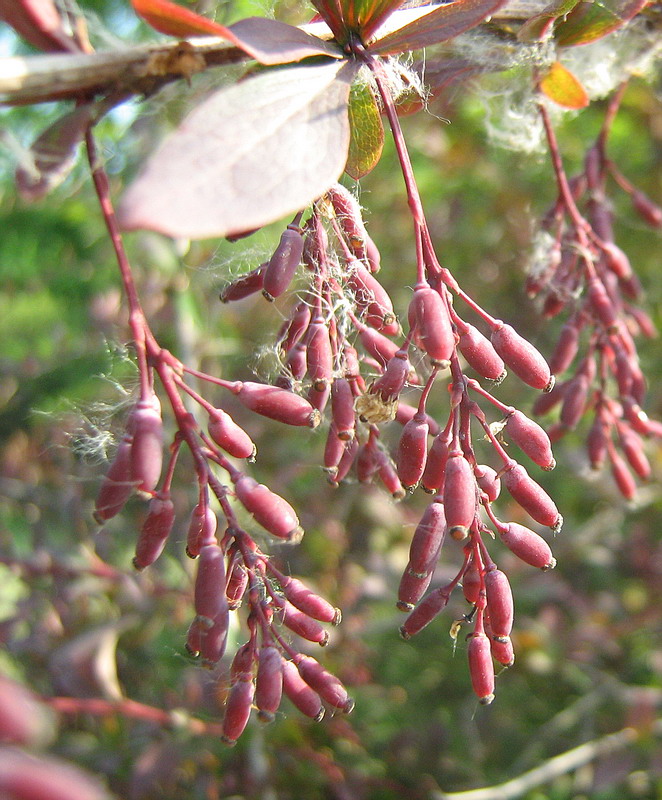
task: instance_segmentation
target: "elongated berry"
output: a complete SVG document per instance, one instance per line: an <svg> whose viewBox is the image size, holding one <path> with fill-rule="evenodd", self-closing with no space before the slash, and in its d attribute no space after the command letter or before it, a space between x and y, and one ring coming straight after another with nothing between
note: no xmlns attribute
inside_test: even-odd
<svg viewBox="0 0 662 800"><path fill-rule="evenodd" d="M283 691L283 659L280 652L275 646L264 645L260 648L256 678L255 703L258 709L258 719L262 722L267 723L273 721L280 704Z"/></svg>
<svg viewBox="0 0 662 800"><path fill-rule="evenodd" d="M422 348L428 355L433 364L443 367L447 366L455 349L455 336L447 306L439 292L429 286L419 284L415 288L413 297L411 301L411 313L415 321L417 340Z"/></svg>
<svg viewBox="0 0 662 800"><path fill-rule="evenodd" d="M346 444L346 440L341 439L338 435L334 424L331 421L326 440L323 460L324 468L328 473L331 480L335 479L338 470L338 466L345 452Z"/></svg>
<svg viewBox="0 0 662 800"><path fill-rule="evenodd" d="M186 554L191 558L197 558L200 552L201 546L215 542L215 534L217 527L217 518L215 514L208 504L199 502L193 509L189 523L187 534Z"/></svg>
<svg viewBox="0 0 662 800"><path fill-rule="evenodd" d="M319 622L300 610L287 600L282 600L281 611L283 624L294 633L303 638L324 647L328 643L329 635Z"/></svg>
<svg viewBox="0 0 662 800"><path fill-rule="evenodd" d="M492 656L496 661L504 666L509 667L513 665L515 661L515 658L512 641L510 637L500 637L499 639L495 639L490 636L490 645Z"/></svg>
<svg viewBox="0 0 662 800"><path fill-rule="evenodd" d="M355 438L346 444L343 454L339 462L334 476L332 482L336 485L346 478L356 459L359 449L358 440Z"/></svg>
<svg viewBox="0 0 662 800"><path fill-rule="evenodd" d="M579 345L579 326L572 320L563 326L556 345L549 362L550 370L554 375L558 375L564 372L570 365L574 359L577 353Z"/></svg>
<svg viewBox="0 0 662 800"><path fill-rule="evenodd" d="M476 513L476 483L472 468L461 452L451 452L446 464L443 494L446 519L449 535L458 541L466 538Z"/></svg>
<svg viewBox="0 0 662 800"><path fill-rule="evenodd" d="M319 694L322 699L332 707L339 709L344 713L350 713L355 703L349 696L341 681L329 672L317 661L309 656L298 654L294 661L301 676L306 683Z"/></svg>
<svg viewBox="0 0 662 800"><path fill-rule="evenodd" d="M227 608L227 600L225 594L226 585L225 556L220 546L214 542L201 546L197 566L197 571L194 588L194 608L198 616L211 623L220 612Z"/></svg>
<svg viewBox="0 0 662 800"><path fill-rule="evenodd" d="M621 494L626 500L631 500L635 497L637 488L635 481L628 467L623 459L612 449L609 455L611 466L612 475Z"/></svg>
<svg viewBox="0 0 662 800"><path fill-rule="evenodd" d="M335 378L331 386L331 399L332 417L334 425L334 430L339 439L345 440L349 440L353 438L355 434L355 422L354 397L350 383L346 378Z"/></svg>
<svg viewBox="0 0 662 800"><path fill-rule="evenodd" d="M411 490L417 486L424 472L427 456L427 444L429 429L426 413L422 412L415 415L404 427L400 436L396 459L396 467L398 476L402 484L406 489Z"/></svg>
<svg viewBox="0 0 662 800"><path fill-rule="evenodd" d="M356 461L357 479L362 483L370 483L382 464L381 454L379 448L371 438L367 442L359 446Z"/></svg>
<svg viewBox="0 0 662 800"><path fill-rule="evenodd" d="M388 362L399 350L399 345L388 338L378 331L360 323L358 327L360 341L364 349L384 368Z"/></svg>
<svg viewBox="0 0 662 800"><path fill-rule="evenodd" d="M240 559L234 558L228 571L228 577L225 592L228 602L228 606L230 610L235 610L240 607L245 593L248 587L249 577L247 569Z"/></svg>
<svg viewBox="0 0 662 800"><path fill-rule="evenodd" d="M409 562L404 571L399 585L396 606L400 610L404 612L408 612L412 610L421 599L427 590L431 582L434 572L433 568L425 575L413 571Z"/></svg>
<svg viewBox="0 0 662 800"><path fill-rule="evenodd" d="M378 474L379 478L386 489L396 501L403 499L406 494L399 475L394 464L390 458L385 452L380 452Z"/></svg>
<svg viewBox="0 0 662 800"><path fill-rule="evenodd" d="M424 490L429 493L442 492L444 483L444 479L450 444L450 434L445 431L441 431L435 438L429 450L424 471L421 479L421 483Z"/></svg>
<svg viewBox="0 0 662 800"><path fill-rule="evenodd" d="M285 363L292 377L296 381L302 381L305 375L307 368L307 347L305 342L300 341L288 351Z"/></svg>
<svg viewBox="0 0 662 800"><path fill-rule="evenodd" d="M299 524L298 518L294 510L288 502L273 492L264 484L260 484L250 476L242 475L235 483L235 494L244 507L264 529L278 538L294 543L298 543L303 535L303 531Z"/></svg>
<svg viewBox="0 0 662 800"><path fill-rule="evenodd" d="M319 392L330 385L333 372L333 354L327 322L320 316L316 316L310 323L305 339L306 351L307 374L311 381L313 388Z"/></svg>
<svg viewBox="0 0 662 800"><path fill-rule="evenodd" d="M288 226L281 236L278 246L268 262L264 275L263 284L263 293L268 300L272 300L282 295L288 288L301 261L303 251L304 241L300 231L296 226Z"/></svg>
<svg viewBox="0 0 662 800"><path fill-rule="evenodd" d="M398 397L405 385L411 369L411 365L406 350L400 349L395 355L387 364L384 374L374 382L370 390L371 393L378 394L385 401L389 401Z"/></svg>
<svg viewBox="0 0 662 800"><path fill-rule="evenodd" d="M131 474L131 451L133 436L126 432L119 444L113 460L110 465L101 485L95 501L94 519L100 524L116 516L122 509L133 492L134 484Z"/></svg>
<svg viewBox="0 0 662 800"><path fill-rule="evenodd" d="M300 712L316 721L320 721L324 717L325 711L319 694L304 681L293 661L283 660L282 666L283 678L283 692Z"/></svg>
<svg viewBox="0 0 662 800"><path fill-rule="evenodd" d="M320 414L320 419L325 409L331 394L331 387L329 382L320 381L315 385L310 385L306 398L312 407Z"/></svg>
<svg viewBox="0 0 662 800"><path fill-rule="evenodd" d="M335 607L330 603L315 593L299 580L295 578L289 577L281 583L281 589L289 601L307 615L322 622L338 625L342 617L340 609Z"/></svg>
<svg viewBox="0 0 662 800"><path fill-rule="evenodd" d="M500 480L496 471L487 465L481 465L477 464L474 468L474 475L479 488L487 497L489 502L494 502L500 494L501 484Z"/></svg>
<svg viewBox="0 0 662 800"><path fill-rule="evenodd" d="M491 333L491 341L495 349L507 365L523 382L532 387L548 392L553 388L554 380L547 362L535 347L520 335L509 325L499 321Z"/></svg>
<svg viewBox="0 0 662 800"><path fill-rule="evenodd" d="M348 272L345 280L348 287L351 291L362 317L368 325L382 331L388 330L395 321L395 316L392 302L387 292L369 270L360 261L353 261L348 266Z"/></svg>
<svg viewBox="0 0 662 800"><path fill-rule="evenodd" d="M292 349L301 339L308 327L311 317L311 310L309 304L302 301L296 307L289 322L286 326L281 337L279 337L279 343L282 350L286 352Z"/></svg>
<svg viewBox="0 0 662 800"><path fill-rule="evenodd" d="M231 687L228 695L224 717L222 725L223 734L221 738L224 743L230 746L234 745L245 729L249 719L255 691L255 687L252 679L246 676L234 683Z"/></svg>
<svg viewBox="0 0 662 800"><path fill-rule="evenodd" d="M593 312L608 332L613 332L617 330L617 311L602 281L595 277L589 282L587 296L588 302Z"/></svg>
<svg viewBox="0 0 662 800"><path fill-rule="evenodd" d="M518 410L516 410L509 414L506 420L505 430L510 437L531 460L546 471L553 469L556 463L552 453L551 443L547 434L542 427Z"/></svg>
<svg viewBox="0 0 662 800"><path fill-rule="evenodd" d="M502 480L506 488L514 499L527 511L532 518L541 524L549 527L558 532L562 524L562 517L553 501L540 485L535 482L521 465L514 463L505 470L502 476Z"/></svg>
<svg viewBox="0 0 662 800"><path fill-rule="evenodd" d="M651 466L645 454L642 440L637 433L627 426L624 425L619 427L619 438L621 447L626 458L630 466L639 477L643 480L647 480L651 474Z"/></svg>
<svg viewBox="0 0 662 800"><path fill-rule="evenodd" d="M450 595L447 587L440 587L429 594L425 599L421 601L409 615L404 623L400 628L400 633L403 639L407 640L424 628L446 607Z"/></svg>
<svg viewBox="0 0 662 800"><path fill-rule="evenodd" d="M222 657L226 649L229 627L229 609L226 600L220 611L209 624L202 618L196 619L200 630L199 642L200 656L204 667L212 668Z"/></svg>
<svg viewBox="0 0 662 800"><path fill-rule="evenodd" d="M409 569L418 575L427 576L434 567L440 550L443 544L446 528L446 519L441 495L437 496L428 506L424 512L415 530L411 543L409 553Z"/></svg>
<svg viewBox="0 0 662 800"><path fill-rule="evenodd" d="M534 567L544 570L552 569L556 564L549 546L545 540L535 532L524 526L512 521L499 530L500 537L505 546L519 558L526 563Z"/></svg>
<svg viewBox="0 0 662 800"><path fill-rule="evenodd" d="M304 398L289 391L273 386L251 382L239 382L233 385L232 390L244 406L261 415L293 426L305 426L313 428L317 427L321 419L320 413Z"/></svg>
<svg viewBox="0 0 662 800"><path fill-rule="evenodd" d="M632 205L636 211L646 223L653 227L662 227L662 209L657 205L643 192L639 190L634 190L631 195Z"/></svg>
<svg viewBox="0 0 662 800"><path fill-rule="evenodd" d="M160 478L163 454L163 425L160 411L155 405L152 398L139 400L132 414L133 432L133 442L131 448L131 476L136 485L138 490L149 492L154 490Z"/></svg>
<svg viewBox="0 0 662 800"><path fill-rule="evenodd" d="M230 415L222 409L218 408L209 412L208 432L213 441L226 452L236 458L245 459L253 459L257 449L250 437L243 428L236 423Z"/></svg>
<svg viewBox="0 0 662 800"><path fill-rule="evenodd" d="M263 286L264 276L268 262L265 262L257 268L236 279L223 288L220 293L219 299L224 303L240 300L260 291Z"/></svg>
<svg viewBox="0 0 662 800"><path fill-rule="evenodd" d="M512 592L507 576L499 569L487 570L485 577L485 587L487 599L487 608L490 618L490 625L494 636L501 638L509 636L512 629L514 612L514 606Z"/></svg>
<svg viewBox="0 0 662 800"><path fill-rule="evenodd" d="M487 705L493 701L495 684L494 669L491 653L490 642L484 632L476 632L471 635L468 645L468 658L471 680L474 692L478 698L480 704Z"/></svg>
<svg viewBox="0 0 662 800"><path fill-rule="evenodd" d="M499 383L505 378L506 370L504 361L495 349L491 341L484 336L479 330L469 323L462 322L459 332L458 348L469 365L480 375L486 379Z"/></svg>
<svg viewBox="0 0 662 800"><path fill-rule="evenodd" d="M174 523L175 515L174 505L170 497L163 497L156 495L150 502L148 514L142 526L136 545L135 555L132 564L139 571L154 563L163 550Z"/></svg>
<svg viewBox="0 0 662 800"><path fill-rule="evenodd" d="M588 434L586 442L589 459L592 468L596 470L601 468L606 460L608 449L610 425L598 414L595 419Z"/></svg>
<svg viewBox="0 0 662 800"><path fill-rule="evenodd" d="M481 570L477 562L472 558L466 568L462 577L462 585L463 593L468 603L475 604L478 602L483 586L483 579L481 575Z"/></svg>
<svg viewBox="0 0 662 800"><path fill-rule="evenodd" d="M568 383L561 408L560 421L565 428L572 429L576 427L584 413L588 398L590 384L588 376L581 372L572 379Z"/></svg>

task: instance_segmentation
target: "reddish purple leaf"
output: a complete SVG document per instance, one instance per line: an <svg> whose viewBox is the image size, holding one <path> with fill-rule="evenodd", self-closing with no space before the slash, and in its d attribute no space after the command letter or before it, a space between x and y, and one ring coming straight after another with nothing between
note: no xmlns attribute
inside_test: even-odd
<svg viewBox="0 0 662 800"><path fill-rule="evenodd" d="M369 47L370 51L381 55L394 54L423 48L452 38L477 25L505 4L505 0L457 0L455 2L437 7L429 13L378 40Z"/></svg>
<svg viewBox="0 0 662 800"><path fill-rule="evenodd" d="M36 200L41 198L60 184L66 177L75 163L77 148L93 118L94 106L87 104L78 107L61 117L41 134L30 149L31 161L18 167L16 174L16 183L21 196L28 200Z"/></svg>
<svg viewBox="0 0 662 800"><path fill-rule="evenodd" d="M350 84L357 67L337 62L267 71L215 93L195 109L153 155L140 175L126 192L118 212L125 231L146 228L176 237L199 238L230 235L262 226L301 209L325 192L337 179L345 166L349 144L348 101Z"/></svg>
<svg viewBox="0 0 662 800"><path fill-rule="evenodd" d="M63 27L61 16L53 0L0 0L0 18L13 27L19 35L39 50L50 52L79 52L80 48Z"/></svg>
<svg viewBox="0 0 662 800"><path fill-rule="evenodd" d="M313 36L298 28L273 19L252 17L241 20L230 26L229 30L233 35L237 44L246 52L262 64L271 65L295 62L311 56L324 55L339 59L345 56L336 45Z"/></svg>

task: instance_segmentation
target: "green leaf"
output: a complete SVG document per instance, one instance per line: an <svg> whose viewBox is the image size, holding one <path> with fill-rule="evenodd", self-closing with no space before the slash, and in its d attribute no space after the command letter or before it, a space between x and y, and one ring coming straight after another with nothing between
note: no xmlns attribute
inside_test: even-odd
<svg viewBox="0 0 662 800"><path fill-rule="evenodd" d="M524 23L518 32L517 39L522 42L529 42L538 41L544 39L557 19L570 13L574 8L578 4L579 0L554 0L539 13L532 17Z"/></svg>
<svg viewBox="0 0 662 800"><path fill-rule="evenodd" d="M647 5L647 0L602 0L598 2L591 2L587 0L581 0L564 19L559 19L555 25L554 36L557 43L562 46L573 46L590 43L601 38L623 26Z"/></svg>
<svg viewBox="0 0 662 800"><path fill-rule="evenodd" d="M356 180L360 179L374 168L380 159L384 142L384 131L380 111L371 87L367 84L355 82L351 87L349 105L350 141L348 158L345 170L349 176Z"/></svg>

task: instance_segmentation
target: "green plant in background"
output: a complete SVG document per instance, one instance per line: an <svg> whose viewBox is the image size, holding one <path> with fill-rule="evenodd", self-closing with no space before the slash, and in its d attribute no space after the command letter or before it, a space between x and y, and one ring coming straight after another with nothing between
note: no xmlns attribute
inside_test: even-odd
<svg viewBox="0 0 662 800"><path fill-rule="evenodd" d="M53 63L27 59L29 78L5 90L13 101L32 102L72 96L77 103L51 124L18 170L18 188L30 199L53 189L84 139L95 189L120 267L138 370L138 388L128 395L118 446L95 502L98 550L107 559L126 558L112 541L118 515L134 495L149 501L133 560L138 570L162 553L187 501L174 481L178 461L196 475L197 503L185 525L186 553L197 560L187 651L215 670L212 681L194 680L225 699L222 723L180 722L189 735L204 731L234 744L249 723L252 705L259 719L283 726L282 753L307 754L325 780L351 786L363 774L362 793L388 791L388 764L374 762L343 720L330 719L328 734L339 748L335 758L305 741L291 719L281 720L283 693L305 716L320 719L326 709L349 712L354 705L342 683L372 685L364 651L351 637L335 652L342 682L310 655L312 644L326 645L339 609L322 598L325 588L352 605L352 549L288 451L288 433L281 456L259 453L255 467L271 488L249 475L261 428L271 422L245 420L245 409L263 418L303 428L331 419L322 458L331 485L380 483L398 500L419 485L434 496L425 510L396 512L416 530L406 547L397 527L385 523L395 513L378 503L371 527L383 532L362 547L382 559L387 573L402 559L398 606L410 613L400 628L405 639L424 629L461 584L468 605L450 632L466 648L474 693L487 705L495 693L495 663L509 666L515 660L511 635L515 607L507 573L520 574L516 559L545 570L555 564L537 525L560 531L562 519L553 500L512 454L520 451L544 471L554 467L549 434L495 391L508 370L544 393L537 402L538 413L560 406L550 439L560 439L590 413L594 419L587 441L592 468L608 462L620 492L631 500L637 491L631 472L648 481L652 470L641 439L659 436L659 425L643 412L645 385L633 338L655 332L641 304L641 289L623 249L617 246L608 191L617 185L646 224L659 227L660 209L616 168L607 148L626 80L634 72L650 69L659 50L656 4L557 4L528 11L524 17L501 2L458 2L434 7L398 8L399 4L318 4L318 21L305 31L273 20L249 17L226 27L169 2L133 2L155 28L187 42L127 51L104 73L85 35L81 16L46 4L12 3L3 16L40 49L71 51ZM453 230L462 218L448 219L446 232L424 208L418 186L434 187L430 166L412 165L398 114L432 104L446 90L476 84L489 99L508 101L487 126L530 150L547 141L558 190L536 236L536 250L526 287L545 317L570 314L548 365L536 347L486 310L458 282L468 280L463 268L451 271L439 260L432 240L449 238L444 250L452 260ZM153 238L138 256L169 261L179 312L168 321L167 283L135 280L111 203L111 187L92 130L103 116L134 94L151 94L170 81L250 58L262 64L205 99L156 151L123 196L118 219L125 229L150 228L180 239L224 236L231 243L288 214L293 215L272 256L225 285L220 300L231 305L261 292L269 302L289 293L303 263L305 277L290 308L281 300L283 322L270 351L271 379L258 381L212 363L206 346L187 353L188 306L169 258ZM87 688L64 682L51 704L62 712L118 713L160 726L176 720L153 707L126 701L114 671L114 648L131 623L104 624L102 609L92 636L81 633L51 664L90 664L95 677ZM411 245L395 244L415 267L390 273L364 222L356 195L335 182L343 172L369 186L384 147L382 116L386 116L405 185L407 227L397 233ZM578 109L618 86L582 168L566 174L549 111L559 107ZM277 542L299 543L303 531L296 509L281 495L298 490L309 502L303 521L324 529L327 538L305 548L302 574L314 571L319 592L284 572L295 553ZM362 711L359 697L356 726L374 725L374 739L394 746L402 725L395 729L376 711ZM228 326L228 339L258 338L253 314ZM630 742L630 734L599 741L583 752L585 761ZM17 390L4 417L10 420L33 405L35 391ZM553 659L554 647L533 644L536 634L524 622L522 651ZM375 682L392 668L395 684L416 693L400 668L408 656L374 670ZM174 560L149 594L153 600L182 572ZM122 585L121 572L92 560L92 574ZM450 700L440 704L441 727L463 717ZM571 769L551 760L536 781L549 780ZM425 791L396 769L391 776L411 793ZM421 61L403 64L395 56L432 48ZM82 285L69 274L61 297L71 297ZM28 579L39 567L28 556L20 564ZM434 688L440 677L433 667L421 688ZM188 250L193 261L208 257L198 244ZM434 766L470 781L460 767ZM23 771L22 762L8 760L7 773ZM570 673L564 679L579 692L582 681ZM390 203L399 186L383 182ZM292 462L291 475L268 470ZM239 616L246 633L242 636L231 620ZM463 141L453 143L461 165ZM500 694L516 670L499 681ZM573 376L554 383L575 364Z"/></svg>

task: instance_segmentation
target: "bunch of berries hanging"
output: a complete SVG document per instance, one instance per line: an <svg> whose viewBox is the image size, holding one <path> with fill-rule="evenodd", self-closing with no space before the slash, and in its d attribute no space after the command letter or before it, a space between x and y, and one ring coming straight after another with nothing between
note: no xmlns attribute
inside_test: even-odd
<svg viewBox="0 0 662 800"><path fill-rule="evenodd" d="M559 419L550 430L551 440L557 440L576 427L584 416L591 415L593 420L586 439L587 455L592 468L598 470L608 463L615 482L622 495L629 501L635 497L638 479L644 481L650 477L651 467L645 452L644 439L662 437L662 425L644 413L646 383L639 361L635 340L638 335L656 336L655 325L641 306L641 286L627 256L615 242L612 222L613 212L606 193L607 181L610 176L629 194L634 209L647 224L657 228L662 227L662 210L640 191L634 188L606 156L606 140L622 95L623 87L610 103L604 124L596 142L587 152L583 171L570 180L566 178L549 121L543 113L559 189L558 198L543 221L543 229L550 243L544 260L534 266L527 280L527 291L531 297L540 297L542 315L550 319L563 312L569 312L550 360L551 371L557 376L573 370L548 396L539 398L533 410L540 415L559 407Z"/></svg>

